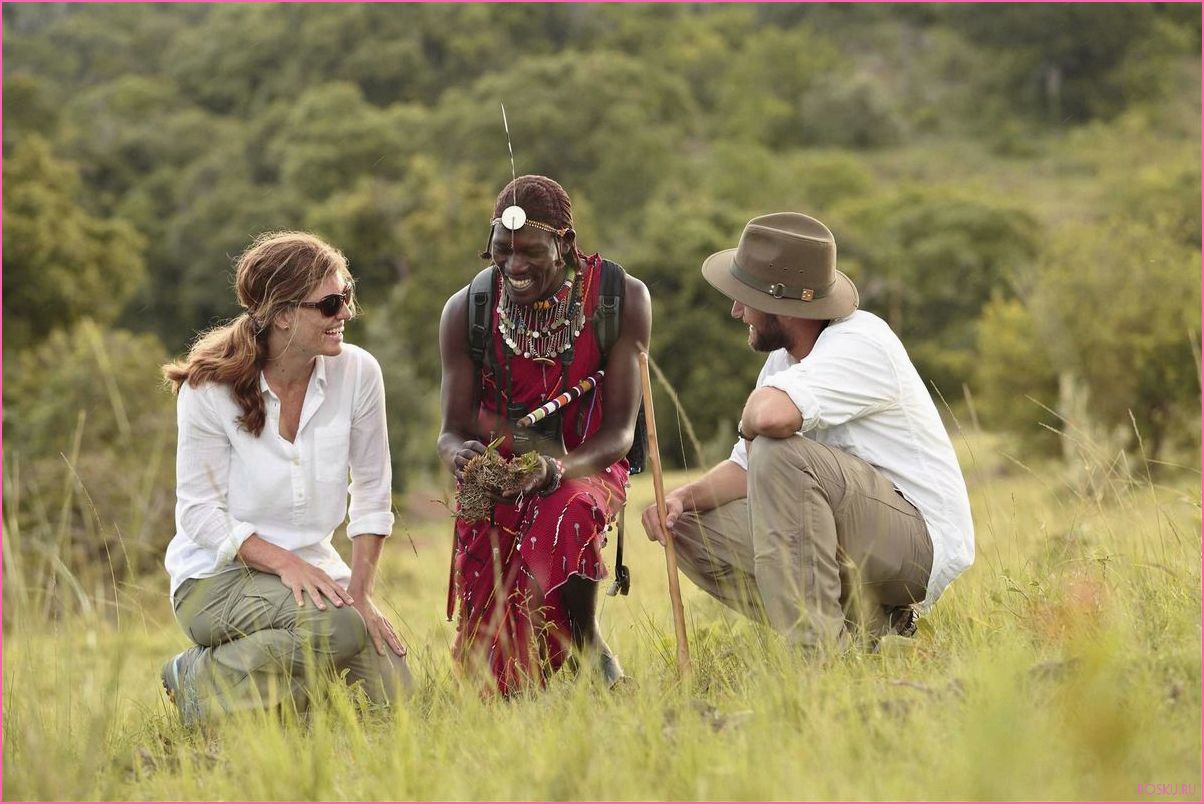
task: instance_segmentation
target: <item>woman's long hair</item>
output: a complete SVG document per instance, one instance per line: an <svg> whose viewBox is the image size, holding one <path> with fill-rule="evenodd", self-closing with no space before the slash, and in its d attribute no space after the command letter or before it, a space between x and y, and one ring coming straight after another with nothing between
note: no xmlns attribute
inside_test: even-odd
<svg viewBox="0 0 1204 804"><path fill-rule="evenodd" d="M208 381L228 385L242 412L237 421L242 428L256 436L261 434L266 420L265 405L259 385L259 375L268 359L268 337L272 323L280 313L293 309L335 272L351 281L346 259L342 253L314 235L300 232L273 232L258 236L237 260L235 286L237 299L244 312L231 321L203 332L198 336L185 358L166 364L161 368L174 393L186 382L197 388Z"/></svg>

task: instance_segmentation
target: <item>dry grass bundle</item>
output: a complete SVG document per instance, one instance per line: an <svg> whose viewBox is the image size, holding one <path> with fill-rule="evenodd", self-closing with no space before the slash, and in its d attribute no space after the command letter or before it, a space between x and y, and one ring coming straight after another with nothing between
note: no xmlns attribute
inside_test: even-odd
<svg viewBox="0 0 1204 804"><path fill-rule="evenodd" d="M468 522L475 522L488 518L492 512L495 498L504 493L511 494L519 490L529 475L539 468L539 455L534 450L506 460L495 450L500 439L488 445L485 452L476 456L465 465L461 484L457 493L457 517Z"/></svg>

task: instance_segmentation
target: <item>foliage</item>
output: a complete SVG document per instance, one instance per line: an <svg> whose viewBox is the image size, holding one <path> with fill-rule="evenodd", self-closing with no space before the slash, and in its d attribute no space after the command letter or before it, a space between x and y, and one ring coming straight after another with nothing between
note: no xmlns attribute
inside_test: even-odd
<svg viewBox="0 0 1204 804"><path fill-rule="evenodd" d="M1151 454L1157 455L1164 441L1199 409L1200 387L1192 353L1199 336L1200 286L1197 275L1201 257L1198 247L1183 246L1155 227L1121 219L1112 219L1105 239L1088 227L1066 227L1057 237L1044 259L1027 303L1036 323L1034 347L1047 351L1049 361L1058 369L1082 378L1091 392L1090 412L1107 425L1124 427L1132 414L1138 432L1146 439Z"/></svg>
<svg viewBox="0 0 1204 804"><path fill-rule="evenodd" d="M1080 497L1045 463L1022 472L998 454L1007 442L972 437L960 455L969 475L982 561L955 582L921 626L912 648L810 661L682 580L694 676L683 684L675 678L672 622L662 548L638 535L637 514L653 501L650 478L638 477L630 492L626 557L634 577L630 597L600 598L600 621L608 642L640 686L617 696L568 671L557 674L544 694L507 701L485 700L452 672L449 646L455 627L442 619L447 576L448 519L416 523L386 550L373 597L402 633L417 684L413 699L389 713L360 713L352 697L336 687L301 720L287 711L233 720L209 735L184 733L159 688L158 667L186 644L160 584L127 587L89 601L90 608L49 624L38 604L37 564L13 571L8 521L5 530L5 794L17 800L765 800L1106 800L1145 798L1138 784L1194 784L1200 765L1200 525L1198 476L1190 473L1159 486L1114 481L1103 499ZM687 478L673 473L665 481L673 488Z"/></svg>
<svg viewBox="0 0 1204 804"><path fill-rule="evenodd" d="M907 187L898 192L864 199L837 209L837 220L845 223L840 241L858 287L863 307L879 311L906 344L921 374L947 397L957 392L975 362L974 324L992 293L1007 292L1009 279L1032 262L1038 251L1039 224L1024 211L977 197L956 187Z"/></svg>
<svg viewBox="0 0 1204 804"><path fill-rule="evenodd" d="M1055 434L1063 425L1057 418L1058 402L1058 374L1038 336L1038 326L1030 311L1019 298L996 295L986 305L977 327L977 360L971 380L977 411L981 416L982 425L991 430L1007 432L1020 440L1024 452L1056 453L1058 446Z"/></svg>
<svg viewBox="0 0 1204 804"><path fill-rule="evenodd" d="M182 351L197 331L233 315L231 263L254 235L270 229L305 228L333 240L350 258L367 315L348 334L384 360L397 487L433 472L439 365L434 325L444 300L472 277L495 193L512 175L500 105L507 107L515 171L552 174L570 190L581 246L616 260L650 284L655 314L653 352L703 443L725 442L758 363L723 316L728 304L697 275L703 257L734 244L745 220L773 209L802 209L827 222L838 237L841 266L858 281L864 306L892 321L926 378L960 409L960 385L985 372L974 345L1002 320L983 318L992 297L1008 302L1016 275L1049 261L1050 235L1072 221L1103 237L1112 215L1132 215L1187 248L1199 241L1199 19L1178 6L1120 4L1101 10L1068 6L614 5L186 5L5 5L5 349L14 353L87 314L99 323L157 335L172 354ZM1031 384L973 380L981 409L1042 418L1016 397L1048 395L1044 364L1032 355ZM666 441L680 434L674 406L660 405ZM696 460L685 447L667 454L670 464Z"/></svg>
<svg viewBox="0 0 1204 804"><path fill-rule="evenodd" d="M1150 95L1163 94L1172 83L1174 56L1199 50L1199 16L1181 9L1143 4L1114 4L1098 10L1069 4L1008 4L990 7L957 6L947 8L947 19L977 45L988 49L998 69L989 75L989 85L1011 107L1053 123L1086 121L1096 117L1110 117L1122 110L1137 86Z"/></svg>
<svg viewBox="0 0 1204 804"><path fill-rule="evenodd" d="M86 315L107 323L116 317L143 276L142 239L129 222L92 217L76 201L82 189L73 165L55 158L47 141L32 137L22 142L4 162L5 179L4 208L4 330L6 350L26 345L57 327L67 326Z"/></svg>
<svg viewBox="0 0 1204 804"><path fill-rule="evenodd" d="M175 418L173 401L158 370L168 355L154 336L102 328L86 318L69 331L56 330L35 347L22 352L16 366L7 367L4 388L5 428L5 522L23 534L25 549L36 555L45 550L58 551L65 573L78 573L93 565L108 566L111 580L133 581L161 562L162 552L173 533L174 473ZM49 509L44 503L63 489L66 500Z"/></svg>

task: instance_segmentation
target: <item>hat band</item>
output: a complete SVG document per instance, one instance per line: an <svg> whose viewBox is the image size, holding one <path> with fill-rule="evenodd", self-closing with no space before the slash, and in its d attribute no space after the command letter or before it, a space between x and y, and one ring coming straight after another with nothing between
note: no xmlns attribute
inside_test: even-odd
<svg viewBox="0 0 1204 804"><path fill-rule="evenodd" d="M829 283L821 287L796 287L785 285L781 283L770 283L746 273L733 258L731 275L747 286L777 299L795 300L807 302L826 297L836 281L835 275Z"/></svg>

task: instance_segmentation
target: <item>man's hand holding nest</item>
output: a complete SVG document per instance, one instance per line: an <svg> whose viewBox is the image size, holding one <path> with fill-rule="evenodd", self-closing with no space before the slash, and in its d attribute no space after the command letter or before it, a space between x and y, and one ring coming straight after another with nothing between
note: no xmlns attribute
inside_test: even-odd
<svg viewBox="0 0 1204 804"><path fill-rule="evenodd" d="M535 455L536 459L534 467L515 477L513 481L516 485L503 490L499 497L499 501L511 504L520 496L526 496L542 492L551 482L555 469L551 463L551 459L546 456L528 452L527 455Z"/></svg>
<svg viewBox="0 0 1204 804"><path fill-rule="evenodd" d="M486 453L488 447L479 441L473 440L469 440L464 442L460 450L454 455L454 475L457 481L462 483L464 480L464 469L471 460L478 456Z"/></svg>
<svg viewBox="0 0 1204 804"><path fill-rule="evenodd" d="M475 441L467 441L455 457L456 476L460 484L457 497L459 503L457 517L470 522L489 518L495 503L512 504L521 497L539 493L547 493L558 488L563 471L560 461L531 451L506 461L495 449L500 440L487 446Z"/></svg>

